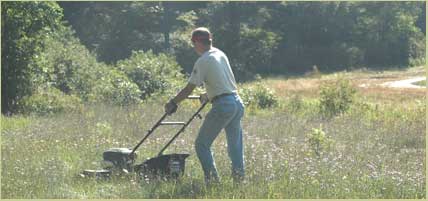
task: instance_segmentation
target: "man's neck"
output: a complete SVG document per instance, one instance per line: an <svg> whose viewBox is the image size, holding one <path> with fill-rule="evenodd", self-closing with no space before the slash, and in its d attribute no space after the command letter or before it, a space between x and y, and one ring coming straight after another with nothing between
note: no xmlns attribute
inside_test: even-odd
<svg viewBox="0 0 428 201"><path fill-rule="evenodd" d="M201 55L210 50L214 47L210 46L207 46L209 47L204 48L201 53Z"/></svg>

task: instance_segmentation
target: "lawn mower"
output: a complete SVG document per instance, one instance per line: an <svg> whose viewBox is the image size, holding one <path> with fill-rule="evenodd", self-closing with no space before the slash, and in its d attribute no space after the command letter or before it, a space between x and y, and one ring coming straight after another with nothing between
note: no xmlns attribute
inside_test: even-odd
<svg viewBox="0 0 428 201"><path fill-rule="evenodd" d="M168 115L166 112L147 133L143 138L133 149L125 148L111 148L103 153L103 162L106 167L100 170L85 170L79 175L83 177L87 177L108 178L112 175L113 171L118 170L118 172L135 172L140 176L146 178L164 178L168 179L173 178L178 178L184 174L185 160L190 154L162 154L168 147L185 129L191 122L196 117L202 118L200 114L201 111L208 102L204 102L200 107L190 118L187 122L164 122L164 120ZM162 149L157 156L149 159L140 164L134 165L137 157L137 153L136 151L140 146L158 127L164 125L181 125L182 127ZM188 99L199 99L199 96L189 96Z"/></svg>

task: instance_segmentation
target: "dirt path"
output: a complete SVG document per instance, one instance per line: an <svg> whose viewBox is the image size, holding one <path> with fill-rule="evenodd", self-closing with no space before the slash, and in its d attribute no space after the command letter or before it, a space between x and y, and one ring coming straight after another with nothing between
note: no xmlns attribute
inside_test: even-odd
<svg viewBox="0 0 428 201"><path fill-rule="evenodd" d="M426 86L422 86L416 85L413 83L421 81L426 79L426 77L424 76L419 76L417 77L413 77L408 79L395 81L390 81L382 83L383 84L378 84L379 86L391 88L398 88L405 89L403 88L421 89L426 88ZM373 86L373 85L364 83L366 84L360 84L359 87L368 88L366 87Z"/></svg>
<svg viewBox="0 0 428 201"><path fill-rule="evenodd" d="M416 85L413 83L421 81L426 79L426 77L416 77L412 78L403 80L395 81L386 82L382 84L381 85L381 86L395 88L426 88L426 86L422 86Z"/></svg>

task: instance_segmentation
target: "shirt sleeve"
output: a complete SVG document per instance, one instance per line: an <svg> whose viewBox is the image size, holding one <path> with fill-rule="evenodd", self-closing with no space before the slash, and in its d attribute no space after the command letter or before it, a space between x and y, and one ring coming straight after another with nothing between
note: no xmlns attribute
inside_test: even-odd
<svg viewBox="0 0 428 201"><path fill-rule="evenodd" d="M201 66L201 60L197 60L194 66L193 70L191 74L188 82L197 86L201 86L202 85L204 80L203 77L204 77L203 72Z"/></svg>

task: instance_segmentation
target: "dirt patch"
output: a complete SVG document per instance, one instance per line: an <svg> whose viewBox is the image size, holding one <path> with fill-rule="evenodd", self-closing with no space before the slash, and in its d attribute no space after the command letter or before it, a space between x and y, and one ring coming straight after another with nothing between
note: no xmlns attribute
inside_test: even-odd
<svg viewBox="0 0 428 201"><path fill-rule="evenodd" d="M424 80L426 80L426 77L414 77L414 78L403 80L388 82L383 83L381 86L396 88L427 88L424 86L415 85L414 83Z"/></svg>
<svg viewBox="0 0 428 201"><path fill-rule="evenodd" d="M362 96L369 101L378 102L380 103L397 102L405 103L420 99L426 99L426 87L413 84L426 78L425 67L417 67L403 71L391 71L383 72L361 71L349 72L325 75L318 77L285 78L273 78L265 80L264 85L274 90L277 96L281 98L286 99L296 95L307 98L319 98L319 87L323 82L336 80L340 77L349 80L354 87L357 88L358 94Z"/></svg>
<svg viewBox="0 0 428 201"><path fill-rule="evenodd" d="M426 77L425 77L419 76L421 77L414 77L402 80L398 80L390 81L385 82L385 80L381 83L377 82L373 82L369 80L365 83L358 85L360 87L365 88L378 86L390 88L395 88L406 89L410 88L415 89L424 89L427 87L423 86L415 85L414 83L424 80L426 80Z"/></svg>

